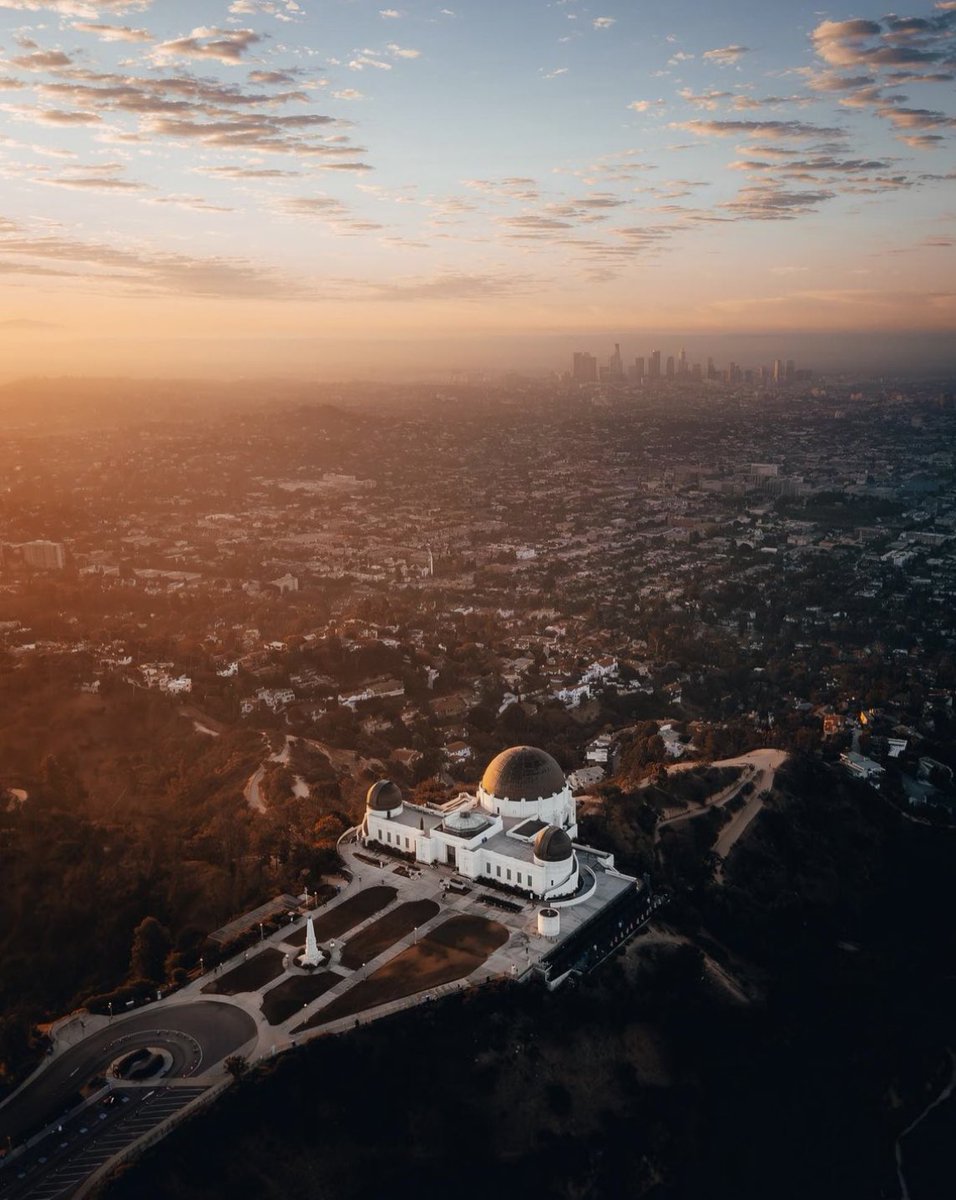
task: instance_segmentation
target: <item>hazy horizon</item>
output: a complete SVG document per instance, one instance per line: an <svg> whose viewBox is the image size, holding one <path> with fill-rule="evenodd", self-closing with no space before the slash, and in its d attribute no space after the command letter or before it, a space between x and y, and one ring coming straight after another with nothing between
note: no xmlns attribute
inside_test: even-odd
<svg viewBox="0 0 956 1200"><path fill-rule="evenodd" d="M520 335L477 338L352 340L307 338L243 339L183 339L168 342L92 343L61 347L47 342L44 353L45 369L31 369L28 362L19 371L9 357L0 367L0 385L50 378L117 378L179 380L191 378L226 381L253 378L285 380L289 382L428 381L460 373L493 377L509 372L539 375L567 372L573 352L583 350L606 362L618 342L626 365L658 348L665 357L685 349L691 363L713 357L719 369L734 361L744 368L768 366L776 359L794 359L799 367L825 374L931 376L952 374L956 365L949 333L899 334L888 330L875 338L873 334L741 333L678 336L664 331L611 330L605 333Z"/></svg>

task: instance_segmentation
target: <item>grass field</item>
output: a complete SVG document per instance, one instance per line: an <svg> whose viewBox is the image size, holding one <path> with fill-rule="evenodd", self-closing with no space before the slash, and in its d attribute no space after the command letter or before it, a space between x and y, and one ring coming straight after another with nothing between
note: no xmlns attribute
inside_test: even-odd
<svg viewBox="0 0 956 1200"><path fill-rule="evenodd" d="M353 1015L419 992L426 991L466 977L483 964L491 954L509 940L508 930L496 922L481 917L462 915L450 918L417 943L387 962L366 979L359 982L298 1028L295 1032L317 1027L347 1016Z"/></svg>
<svg viewBox="0 0 956 1200"><path fill-rule="evenodd" d="M397 896L397 889L387 886L373 886L356 894L314 920L316 939L321 943L340 936L347 931L387 906ZM304 926L285 939L287 944L299 947L304 946L308 926Z"/></svg>
<svg viewBox="0 0 956 1200"><path fill-rule="evenodd" d="M219 977L214 978L202 988L202 993L211 994L234 995L242 992L257 991L283 973L283 955L281 951L270 947L250 958Z"/></svg>
<svg viewBox="0 0 956 1200"><path fill-rule="evenodd" d="M441 907L435 902L428 899L401 904L367 927L348 941L342 956L343 965L354 970L372 960L393 944L438 914Z"/></svg>
<svg viewBox="0 0 956 1200"><path fill-rule="evenodd" d="M344 977L340 974L329 971L322 971L299 976L292 976L284 980L268 991L263 998L261 1008L270 1024L274 1025L282 1023L330 989Z"/></svg>

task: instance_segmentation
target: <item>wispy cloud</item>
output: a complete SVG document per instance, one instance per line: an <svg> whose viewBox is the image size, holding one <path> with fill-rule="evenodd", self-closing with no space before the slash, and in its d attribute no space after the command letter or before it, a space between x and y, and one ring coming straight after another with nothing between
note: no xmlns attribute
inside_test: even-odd
<svg viewBox="0 0 956 1200"><path fill-rule="evenodd" d="M180 58L212 60L229 65L238 65L250 47L262 42L265 36L250 29L225 30L215 27L197 27L187 36L159 43L154 47L153 56L159 62Z"/></svg>
<svg viewBox="0 0 956 1200"><path fill-rule="evenodd" d="M705 61L717 63L722 66L736 65L743 56L749 52L749 47L737 44L727 46L706 51L702 56Z"/></svg>
<svg viewBox="0 0 956 1200"><path fill-rule="evenodd" d="M759 121L737 120L692 120L672 124L672 128L681 129L703 137L711 136L722 137L741 135L757 139L772 138L792 138L801 140L819 138L839 138L844 136L844 131L837 127L820 126L795 120L775 120Z"/></svg>
<svg viewBox="0 0 956 1200"><path fill-rule="evenodd" d="M152 35L148 30L124 26L118 26L102 23L77 21L73 24L72 28L78 31L95 35L101 40L107 42L146 43L153 41Z"/></svg>
<svg viewBox="0 0 956 1200"><path fill-rule="evenodd" d="M0 0L0 9L35 12L48 11L62 15L89 18L97 18L102 12L111 15L123 15L127 13L144 11L151 6L152 0Z"/></svg>

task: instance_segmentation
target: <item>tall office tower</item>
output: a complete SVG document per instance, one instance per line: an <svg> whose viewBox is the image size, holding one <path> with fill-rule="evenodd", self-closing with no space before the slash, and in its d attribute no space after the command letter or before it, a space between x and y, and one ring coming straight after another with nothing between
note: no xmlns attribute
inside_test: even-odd
<svg viewBox="0 0 956 1200"><path fill-rule="evenodd" d="M584 383L592 383L598 381L598 365L596 357L585 352L574 352L572 363L572 378L575 382Z"/></svg>
<svg viewBox="0 0 956 1200"><path fill-rule="evenodd" d="M682 347L678 356L677 369L678 376L685 376L687 372L687 361L685 349Z"/></svg>
<svg viewBox="0 0 956 1200"><path fill-rule="evenodd" d="M793 359L786 360L785 375L786 380L791 381L795 378L795 364Z"/></svg>
<svg viewBox="0 0 956 1200"><path fill-rule="evenodd" d="M782 382L784 375L784 366L783 361L778 358L774 360L773 367L773 381L776 383Z"/></svg>
<svg viewBox="0 0 956 1200"><path fill-rule="evenodd" d="M609 377L612 381L621 381L624 377L623 364L619 344L615 343L615 349L610 358L608 371Z"/></svg>
<svg viewBox="0 0 956 1200"><path fill-rule="evenodd" d="M771 374L770 369L766 366L762 366L760 369L760 382L765 385L770 382Z"/></svg>
<svg viewBox="0 0 956 1200"><path fill-rule="evenodd" d="M707 361L706 376L707 380L715 380L717 377L717 373L714 362L712 357L708 357Z"/></svg>
<svg viewBox="0 0 956 1200"><path fill-rule="evenodd" d="M655 349L650 356L650 364L649 377L653 380L658 380L661 376L661 352Z"/></svg>
<svg viewBox="0 0 956 1200"><path fill-rule="evenodd" d="M701 363L696 363L692 365L691 376L695 381L701 381L703 374Z"/></svg>
<svg viewBox="0 0 956 1200"><path fill-rule="evenodd" d="M666 378L673 379L675 372L675 360L673 355L667 357L665 370Z"/></svg>
<svg viewBox="0 0 956 1200"><path fill-rule="evenodd" d="M738 372L738 368L735 362L731 361L727 373L727 379L728 383L733 384L737 382Z"/></svg>
<svg viewBox="0 0 956 1200"><path fill-rule="evenodd" d="M634 377L639 381L643 381L645 374L645 359L642 355L635 359L634 370Z"/></svg>

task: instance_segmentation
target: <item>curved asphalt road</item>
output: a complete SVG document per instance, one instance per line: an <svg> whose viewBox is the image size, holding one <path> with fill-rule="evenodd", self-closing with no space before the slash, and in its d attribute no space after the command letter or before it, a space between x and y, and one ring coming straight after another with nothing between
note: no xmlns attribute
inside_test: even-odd
<svg viewBox="0 0 956 1200"><path fill-rule="evenodd" d="M55 1058L35 1077L0 1107L0 1144L10 1137L14 1143L25 1133L30 1133L62 1114L78 1091L92 1077L103 1072L117 1056L142 1046L167 1048L173 1056L173 1064L169 1077L182 1077L206 1070L237 1050L257 1033L253 1018L236 1005L213 1001L198 1001L178 1005L162 1005L127 1017L115 1019L111 1024L86 1038Z"/></svg>

